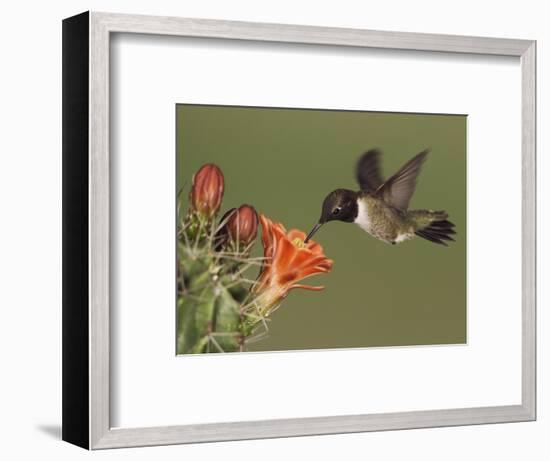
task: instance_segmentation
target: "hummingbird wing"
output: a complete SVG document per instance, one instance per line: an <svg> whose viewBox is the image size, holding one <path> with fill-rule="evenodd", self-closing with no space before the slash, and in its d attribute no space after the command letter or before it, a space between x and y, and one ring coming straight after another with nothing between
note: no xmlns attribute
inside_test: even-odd
<svg viewBox="0 0 550 461"><path fill-rule="evenodd" d="M383 183L376 192L385 202L394 207L401 210L407 210L409 205L410 200L415 190L416 184L416 179L425 160L430 150L424 150L402 166L400 170Z"/></svg>
<svg viewBox="0 0 550 461"><path fill-rule="evenodd" d="M356 167L356 178L362 190L374 192L384 183L380 173L379 161L381 153L378 149L374 149L368 151L361 156L358 161Z"/></svg>

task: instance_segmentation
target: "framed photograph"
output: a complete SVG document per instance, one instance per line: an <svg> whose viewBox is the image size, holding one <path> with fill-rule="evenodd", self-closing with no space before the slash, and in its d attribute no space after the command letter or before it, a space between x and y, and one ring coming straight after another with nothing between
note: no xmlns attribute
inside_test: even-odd
<svg viewBox="0 0 550 461"><path fill-rule="evenodd" d="M407 33L86 12L63 21L63 440L92 449L526 421L536 418L535 365L535 209L535 41Z"/></svg>

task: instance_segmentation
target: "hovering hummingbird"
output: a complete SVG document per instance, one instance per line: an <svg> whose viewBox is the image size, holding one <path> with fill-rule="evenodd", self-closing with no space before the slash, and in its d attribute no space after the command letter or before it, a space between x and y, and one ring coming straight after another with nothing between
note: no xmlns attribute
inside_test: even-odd
<svg viewBox="0 0 550 461"><path fill-rule="evenodd" d="M323 202L321 216L307 237L305 243L327 222L335 220L356 224L372 236L387 243L395 244L412 238L416 235L435 243L447 246L447 241L453 241L454 224L447 220L448 214L444 211L420 210L408 210L408 206L415 189L417 177L429 151L425 150L414 157L399 169L393 176L383 181L380 172L379 163L381 152L375 149L367 152L359 158L356 168L356 177L361 189L357 191L345 189L337 189L327 195Z"/></svg>

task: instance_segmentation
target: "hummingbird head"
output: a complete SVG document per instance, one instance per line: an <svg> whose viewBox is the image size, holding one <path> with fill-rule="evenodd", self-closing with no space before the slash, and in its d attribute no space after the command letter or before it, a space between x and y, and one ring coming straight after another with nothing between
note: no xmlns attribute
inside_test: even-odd
<svg viewBox="0 0 550 461"><path fill-rule="evenodd" d="M357 203L358 193L354 191L346 189L336 189L326 196L323 202L321 214L317 224L315 225L306 238L305 243L309 241L321 226L327 222L336 220L346 222L354 222L358 213L358 205Z"/></svg>

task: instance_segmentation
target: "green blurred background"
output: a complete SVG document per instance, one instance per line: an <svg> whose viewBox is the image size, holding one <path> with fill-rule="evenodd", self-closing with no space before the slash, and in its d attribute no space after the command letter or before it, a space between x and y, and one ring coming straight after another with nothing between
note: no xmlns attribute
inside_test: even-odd
<svg viewBox="0 0 550 461"><path fill-rule="evenodd" d="M327 223L314 238L324 246L326 255L335 261L332 273L310 278L306 283L326 285L321 293L294 289L272 317L268 337L246 347L252 351L264 351L327 348L466 343L466 116L400 113L189 105L177 105L177 186L187 197L193 173L204 163L215 162L224 172L226 187L222 211L247 203L288 227L309 231L320 215L321 203L326 194L338 187L356 189L354 166L359 155L368 149L379 148L383 150L382 171L387 178L415 154L429 146L431 153L421 172L411 208L446 209L456 226L457 242L446 248L418 238L393 246L374 239L355 225L337 222ZM259 238L254 251L262 252Z"/></svg>

